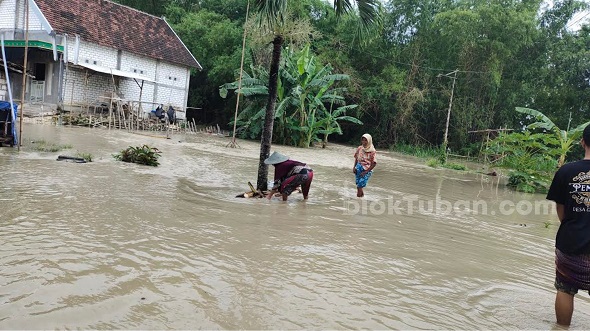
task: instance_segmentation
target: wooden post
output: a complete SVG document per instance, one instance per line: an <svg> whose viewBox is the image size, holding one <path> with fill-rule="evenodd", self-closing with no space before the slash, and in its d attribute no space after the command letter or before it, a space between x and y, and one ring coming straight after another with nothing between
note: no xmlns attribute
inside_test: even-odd
<svg viewBox="0 0 590 331"><path fill-rule="evenodd" d="M28 47L29 9L29 0L25 0L25 38L24 59L22 81L21 104L19 123L19 138L17 146L17 150L20 151L20 147L22 144L22 136L23 118L25 98L26 87L27 73L28 51ZM8 63L4 63L5 66L8 66ZM14 110L10 109L11 113ZM14 125L14 123L11 124Z"/></svg>
<svg viewBox="0 0 590 331"><path fill-rule="evenodd" d="M111 97L109 101L109 114L108 125L109 131L111 128L112 111L112 104L113 100L112 99L113 93L111 93Z"/></svg>

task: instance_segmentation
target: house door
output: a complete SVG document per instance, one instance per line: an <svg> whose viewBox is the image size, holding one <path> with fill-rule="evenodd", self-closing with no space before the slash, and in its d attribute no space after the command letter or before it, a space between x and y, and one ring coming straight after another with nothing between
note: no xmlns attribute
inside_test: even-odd
<svg viewBox="0 0 590 331"><path fill-rule="evenodd" d="M34 73L36 78L31 82L30 101L33 102L44 102L45 90L45 83L46 67L45 63L36 63Z"/></svg>

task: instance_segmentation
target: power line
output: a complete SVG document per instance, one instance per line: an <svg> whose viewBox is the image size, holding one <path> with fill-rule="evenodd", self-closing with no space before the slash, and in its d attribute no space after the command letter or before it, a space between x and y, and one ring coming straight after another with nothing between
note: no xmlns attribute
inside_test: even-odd
<svg viewBox="0 0 590 331"><path fill-rule="evenodd" d="M396 61L390 61L398 64L421 68L421 69L425 69L435 71L449 72L450 71L457 71L457 73L478 73L485 74L490 72L482 71L478 71L458 70L452 70L439 68L435 68L413 64L400 62Z"/></svg>
<svg viewBox="0 0 590 331"><path fill-rule="evenodd" d="M472 71L466 70L450 69L436 68L408 63L401 62L378 56L371 54L374 58L380 59L398 64L407 66L412 67L417 67L419 68L428 70L446 72L457 71L457 73L467 73L486 74L490 72L486 71Z"/></svg>
<svg viewBox="0 0 590 331"><path fill-rule="evenodd" d="M570 28L572 27L583 19L589 16L590 14L590 12L587 12L587 13L579 18L575 21L571 23L566 25L566 29Z"/></svg>

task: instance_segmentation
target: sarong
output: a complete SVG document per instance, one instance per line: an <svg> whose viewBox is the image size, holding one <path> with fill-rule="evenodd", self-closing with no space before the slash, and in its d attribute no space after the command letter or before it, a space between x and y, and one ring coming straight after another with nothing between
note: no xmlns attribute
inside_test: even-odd
<svg viewBox="0 0 590 331"><path fill-rule="evenodd" d="M283 194L290 195L297 187L301 186L304 197L307 197L313 177L313 170L307 167L301 169L297 169L298 173L291 175L283 181L280 185L279 192Z"/></svg>
<svg viewBox="0 0 590 331"><path fill-rule="evenodd" d="M359 175L365 170L360 163L357 163L355 168L356 170L356 175L355 173L356 179L356 184L358 188L362 188L366 187L367 183L373 172L372 170L368 172L363 176Z"/></svg>
<svg viewBox="0 0 590 331"><path fill-rule="evenodd" d="M580 290L590 290L590 254L572 255L565 254L556 248L555 252L556 274L556 278L560 281L568 284Z"/></svg>

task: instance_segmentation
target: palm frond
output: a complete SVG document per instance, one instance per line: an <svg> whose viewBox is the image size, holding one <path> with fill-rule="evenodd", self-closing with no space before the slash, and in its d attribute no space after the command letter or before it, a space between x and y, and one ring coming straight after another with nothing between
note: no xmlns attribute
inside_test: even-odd
<svg viewBox="0 0 590 331"><path fill-rule="evenodd" d="M254 5L260 16L260 20L267 23L271 26L273 26L278 23L282 22L287 11L288 0L255 0Z"/></svg>

